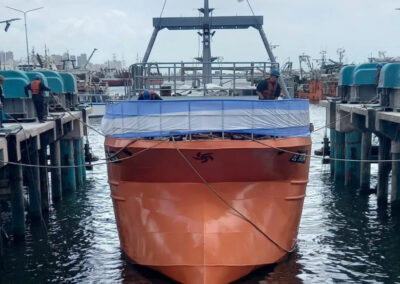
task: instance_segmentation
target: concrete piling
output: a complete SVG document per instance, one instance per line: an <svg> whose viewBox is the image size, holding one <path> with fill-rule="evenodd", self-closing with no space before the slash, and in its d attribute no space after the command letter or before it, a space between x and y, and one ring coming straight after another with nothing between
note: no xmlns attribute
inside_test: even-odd
<svg viewBox="0 0 400 284"><path fill-rule="evenodd" d="M40 191L40 171L39 167L34 167L39 165L38 144L37 137L33 137L35 138L28 139L26 145L25 157L24 161L28 164L35 166L26 167L25 171L26 173L26 178L29 190L28 189L29 195L29 212L32 219L37 220L42 218L41 192Z"/></svg>
<svg viewBox="0 0 400 284"><path fill-rule="evenodd" d="M48 212L49 210L49 195L48 174L48 169L44 167L39 168L40 174L40 183L41 199L41 203L43 212ZM44 135L41 139L41 147L39 151L39 164L42 166L47 166L47 144L48 144L47 140L48 140L46 136Z"/></svg>
<svg viewBox="0 0 400 284"><path fill-rule="evenodd" d="M81 186L85 183L86 176L82 168L76 173L75 165L84 164L83 143L83 127L80 121L86 110L63 113L54 113L51 120L44 123L37 123L21 122L16 120L12 122L8 121L6 127L6 135L1 135L0 140L0 197L11 202L11 225L14 241L24 237L26 228L26 221L25 216L30 216L32 220L42 220L44 212L48 211L50 203L49 197L50 187L53 200L61 200L63 191L66 193L75 191L77 183ZM48 160L51 160L52 169L47 168ZM49 183L49 170L51 174L51 187ZM26 191L29 198L25 200ZM60 168L65 165L71 168ZM74 154L74 138L76 146ZM26 207L30 214L26 215ZM74 156L76 154L76 163Z"/></svg>
<svg viewBox="0 0 400 284"><path fill-rule="evenodd" d="M61 161L60 142L61 141L57 140L50 144L50 148L51 166L56 167L51 169L51 181L52 199L55 201L60 200L62 197L62 183L61 172L62 174L61 168L59 168L61 165Z"/></svg>
<svg viewBox="0 0 400 284"><path fill-rule="evenodd" d="M75 169L74 152L73 141L70 139L63 139L60 144L61 148L61 166L68 166L68 168L61 168L62 176L62 191L67 194L76 191L76 180Z"/></svg>
<svg viewBox="0 0 400 284"><path fill-rule="evenodd" d="M344 163L345 155L345 133L337 131L336 130L335 137L335 159L336 159L334 163L335 164L334 171L335 182L339 184L343 184L344 183L345 173L345 161Z"/></svg>
<svg viewBox="0 0 400 284"><path fill-rule="evenodd" d="M74 152L74 156L75 166L78 166L75 168L76 184L76 188L81 190L84 186L83 173L81 165L82 165L82 161L81 157L83 153L83 144L81 139L73 139Z"/></svg>
<svg viewBox="0 0 400 284"><path fill-rule="evenodd" d="M330 156L331 158L335 158L335 150L336 140L335 136L336 134L336 130L334 129L330 129ZM335 160L332 159L330 162L330 168L331 176L334 176L335 170Z"/></svg>
<svg viewBox="0 0 400 284"><path fill-rule="evenodd" d="M84 141L82 137L81 140L81 147L80 164L82 165L86 165L85 158ZM85 189L86 179L86 167L84 166L82 167L81 168L83 182L83 186Z"/></svg>
<svg viewBox="0 0 400 284"><path fill-rule="evenodd" d="M364 162L361 162L360 167L360 192L365 193L366 193L370 192L370 188L371 168L371 163L369 162L365 162L363 161L370 160L371 160L371 147L372 133L368 131L362 133L361 144L361 160Z"/></svg>
<svg viewBox="0 0 400 284"><path fill-rule="evenodd" d="M360 186L360 162L358 162L361 158L361 132L357 131L353 131L345 134L345 139L346 147L345 145L346 152L345 156L346 160L345 165L345 185L357 188ZM350 160L358 160L357 162Z"/></svg>
<svg viewBox="0 0 400 284"><path fill-rule="evenodd" d="M398 210L400 209L400 156L400 141L393 141L391 146L392 156L392 180L391 199L392 207Z"/></svg>
<svg viewBox="0 0 400 284"><path fill-rule="evenodd" d="M391 169L391 163L385 162L380 162L386 160L391 160L390 150L391 146L391 140L383 136L379 136L379 158L378 175L377 198L379 204L386 204L387 202L389 174Z"/></svg>
<svg viewBox="0 0 400 284"><path fill-rule="evenodd" d="M3 230L2 213L2 206L0 202L0 270L2 270L4 266L3 259L3 254L4 256L3 249Z"/></svg>
<svg viewBox="0 0 400 284"><path fill-rule="evenodd" d="M9 169L9 174L11 193L11 201L12 223L12 229L15 239L23 237L25 233L25 209L24 205L23 182L23 170L21 165L14 164L19 162L20 160L19 143L17 139L16 135L10 135L7 137L8 147L8 157L10 162L13 163L8 165Z"/></svg>

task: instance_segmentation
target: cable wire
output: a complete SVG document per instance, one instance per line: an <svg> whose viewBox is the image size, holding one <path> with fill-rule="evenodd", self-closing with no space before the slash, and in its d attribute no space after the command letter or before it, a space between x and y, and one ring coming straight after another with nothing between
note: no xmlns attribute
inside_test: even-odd
<svg viewBox="0 0 400 284"><path fill-rule="evenodd" d="M164 12L165 7L167 3L167 0L165 0L160 14L160 17L161 19Z"/></svg>
<svg viewBox="0 0 400 284"><path fill-rule="evenodd" d="M55 96L51 91L50 94L56 101L63 110L69 114L75 119L79 121L85 126L91 129L102 136L105 137L105 134L99 131L90 125L74 115L71 111L66 108L60 103L59 98Z"/></svg>
<svg viewBox="0 0 400 284"><path fill-rule="evenodd" d="M111 164L118 163L127 160L131 159L141 154L162 144L170 140L169 136L168 139L164 139L160 141L160 142L133 154L130 156L123 158L119 158L115 160L114 159L114 154L112 157L108 158L109 161L107 161L99 163L94 163L90 165L93 166L97 166ZM50 169L61 168L61 169L66 168L78 168L87 166L85 165L61 166L39 165L30 164L14 162L6 162L0 159L0 163L4 163L5 165L9 164L10 165L14 165L18 166L36 168L34 167L41 168L46 168ZM126 146L117 153L119 153L123 151L128 146ZM129 144L129 145L133 143L133 142Z"/></svg>
<svg viewBox="0 0 400 284"><path fill-rule="evenodd" d="M334 161L352 162L379 163L383 163L400 162L400 160L366 160L350 159L332 158L328 158L320 156L309 154L305 154L288 150L270 145L265 143L258 140L252 139L252 141L270 148L281 151L286 153L293 154L304 157L314 158L321 159L321 160L326 159Z"/></svg>
<svg viewBox="0 0 400 284"><path fill-rule="evenodd" d="M254 17L255 15L255 13L249 0L246 0L247 3L253 15Z"/></svg>
<svg viewBox="0 0 400 284"><path fill-rule="evenodd" d="M285 252L290 253L295 250L296 246L296 241L293 246L290 250L286 249L274 240L265 232L258 226L252 221L237 209L232 206L227 200L223 198L219 192L204 178L194 166L186 157L181 151L173 136L172 135L172 140L176 149L179 154L188 165L193 171L200 179L225 205L231 209L241 218L252 226L265 237L277 247Z"/></svg>

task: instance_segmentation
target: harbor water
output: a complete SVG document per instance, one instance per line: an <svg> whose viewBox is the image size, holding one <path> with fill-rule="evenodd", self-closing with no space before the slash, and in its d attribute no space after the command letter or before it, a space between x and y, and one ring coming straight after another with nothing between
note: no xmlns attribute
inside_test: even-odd
<svg viewBox="0 0 400 284"><path fill-rule="evenodd" d="M335 187L330 177L329 165L322 165L320 158L312 158L310 169L310 176L298 238L297 250L279 264L263 268L235 283L400 283L400 216L393 216L389 206L385 208L378 208L375 195L359 195L355 188ZM104 164L87 173L86 189L64 198L62 202L52 204L48 215L39 223L30 223L29 218L25 240L18 242L9 241L4 243L4 257L0 267L0 283L173 283L171 280L151 270L128 262L119 248L119 241L107 179L107 170ZM325 125L325 109L316 105L311 105L311 119L318 131L313 134L313 150L322 147L321 143L325 129L319 129ZM97 156L104 158L103 137L90 130L91 146ZM9 213L2 213L6 231L10 231ZM90 121L95 128L100 128L100 118ZM372 188L376 183L376 167L373 166ZM3 209L10 210L4 202Z"/></svg>

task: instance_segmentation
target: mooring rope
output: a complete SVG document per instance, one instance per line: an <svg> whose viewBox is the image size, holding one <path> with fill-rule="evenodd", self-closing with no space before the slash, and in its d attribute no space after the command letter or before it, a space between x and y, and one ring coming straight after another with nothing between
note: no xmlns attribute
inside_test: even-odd
<svg viewBox="0 0 400 284"><path fill-rule="evenodd" d="M105 134L100 131L99 131L95 128L74 115L71 111L67 109L60 103L59 98L57 98L51 91L50 94L56 101L63 110L69 114L75 119L79 121L80 123L94 131L100 135L104 137L105 137Z"/></svg>
<svg viewBox="0 0 400 284"><path fill-rule="evenodd" d="M160 145L170 140L169 136L168 139L164 139L160 141L160 142L133 154L130 156L123 158L114 159L115 155L109 158L106 158L108 161L97 163L90 164L90 166L97 166L111 164L118 163L127 160L131 159L139 155ZM16 162L5 162L4 160L0 160L0 163L18 166L36 168L34 167L41 168L55 169L62 168L60 169L67 168L77 168L86 167L86 165L80 165L62 166L40 165L29 164ZM128 147L126 146L117 153L119 153ZM131 144L133 143L129 143L129 145Z"/></svg>
<svg viewBox="0 0 400 284"><path fill-rule="evenodd" d="M370 160L346 159L325 157L309 154L302 153L296 152L281 148L270 145L260 141L259 140L251 139L252 141L270 148L287 153L296 155L308 158L315 158L323 160L324 159L335 161L351 162L355 162L376 163L385 163L396 162L400 162L400 160Z"/></svg>
<svg viewBox="0 0 400 284"><path fill-rule="evenodd" d="M290 253L294 251L297 243L295 242L292 248L289 250L286 249L274 240L265 232L258 226L252 221L237 209L232 206L210 183L204 178L194 166L181 151L174 138L172 136L172 140L178 153L193 171L200 179L211 191L213 193L228 207L234 211L241 218L252 226L265 237L276 246L287 253Z"/></svg>
<svg viewBox="0 0 400 284"><path fill-rule="evenodd" d="M343 116L338 119L323 126L314 130L313 132L316 132L320 130L324 129L331 126L333 124L352 115L352 109L351 112L348 114ZM378 96L377 96L372 99L368 101L361 105L361 107L367 109L367 105L372 103L375 102ZM355 108L356 107L352 107L351 109Z"/></svg>

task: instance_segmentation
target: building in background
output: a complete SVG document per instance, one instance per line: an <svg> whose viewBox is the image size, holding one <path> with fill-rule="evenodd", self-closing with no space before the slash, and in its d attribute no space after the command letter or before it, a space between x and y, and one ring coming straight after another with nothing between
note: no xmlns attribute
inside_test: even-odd
<svg viewBox="0 0 400 284"><path fill-rule="evenodd" d="M57 66L62 65L62 59L63 59L62 55L51 55L51 59L53 62L53 63L57 65Z"/></svg>
<svg viewBox="0 0 400 284"><path fill-rule="evenodd" d="M16 66L16 62L14 60L14 55L12 51L0 51L0 69L7 70L12 69Z"/></svg>
<svg viewBox="0 0 400 284"><path fill-rule="evenodd" d="M87 61L87 55L88 54L84 53L78 56L77 57L77 67L82 68L80 67L84 67Z"/></svg>

